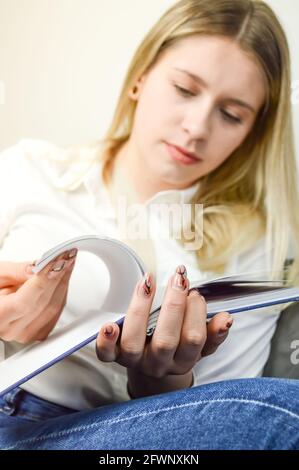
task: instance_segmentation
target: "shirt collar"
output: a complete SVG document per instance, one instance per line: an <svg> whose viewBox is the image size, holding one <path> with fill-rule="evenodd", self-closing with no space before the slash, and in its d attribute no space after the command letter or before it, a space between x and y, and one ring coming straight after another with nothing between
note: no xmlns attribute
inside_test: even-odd
<svg viewBox="0 0 299 470"><path fill-rule="evenodd" d="M129 187L119 171L114 173L115 176L111 185L111 188L107 186L103 179L103 164L101 160L96 160L85 176L83 182L87 191L92 197L96 205L100 205L111 214L113 213L113 194L117 189L117 194L122 195L127 197L131 203L134 203L134 194ZM148 206L152 204L169 203L176 203L181 204L190 202L192 198L196 193L200 186L200 182L198 181L192 185L185 189L176 189L159 191L146 201L144 204Z"/></svg>
<svg viewBox="0 0 299 470"><path fill-rule="evenodd" d="M198 190L200 186L200 182L198 181L187 188L182 190L176 189L170 190L166 190L158 192L145 202L149 205L153 203L161 203L189 203Z"/></svg>

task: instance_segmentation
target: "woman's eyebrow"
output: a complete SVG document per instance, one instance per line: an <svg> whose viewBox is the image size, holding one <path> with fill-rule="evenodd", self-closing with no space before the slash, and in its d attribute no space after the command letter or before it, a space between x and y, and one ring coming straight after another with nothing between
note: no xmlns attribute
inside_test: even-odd
<svg viewBox="0 0 299 470"><path fill-rule="evenodd" d="M186 70L174 67L172 69L183 73L187 75L205 88L209 88L206 82L200 77ZM236 104L242 107L244 107L251 111L251 112L256 113L256 111L252 106L245 102L239 99L235 98L229 98L225 101L235 104Z"/></svg>

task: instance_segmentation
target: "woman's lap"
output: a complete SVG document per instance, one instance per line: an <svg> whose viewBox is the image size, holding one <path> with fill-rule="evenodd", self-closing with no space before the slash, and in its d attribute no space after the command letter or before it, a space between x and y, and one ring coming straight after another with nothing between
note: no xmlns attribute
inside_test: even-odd
<svg viewBox="0 0 299 470"><path fill-rule="evenodd" d="M170 393L102 407L92 410L77 412L65 409L67 414L45 420L46 415L53 416L58 412L58 408L52 413L50 406L41 421L29 421L23 412L23 418L0 411L0 448L5 449L11 448L19 449L162 449L299 449L299 381L279 379L257 378L259 379L245 379L214 383Z"/></svg>

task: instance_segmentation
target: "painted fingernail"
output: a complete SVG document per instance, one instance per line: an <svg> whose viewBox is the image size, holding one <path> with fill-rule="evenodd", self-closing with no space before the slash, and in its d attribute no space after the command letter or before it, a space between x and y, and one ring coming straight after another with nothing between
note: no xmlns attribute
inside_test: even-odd
<svg viewBox="0 0 299 470"><path fill-rule="evenodd" d="M227 321L226 326L228 329L231 328L231 327L233 323L233 319L232 315L230 315Z"/></svg>
<svg viewBox="0 0 299 470"><path fill-rule="evenodd" d="M113 328L111 325L107 325L104 330L104 335L107 337L111 337L113 334L114 329Z"/></svg>
<svg viewBox="0 0 299 470"><path fill-rule="evenodd" d="M76 249L71 250L68 254L68 258L70 259L76 257L78 250Z"/></svg>
<svg viewBox="0 0 299 470"><path fill-rule="evenodd" d="M62 270L64 267L66 263L64 260L62 260L58 262L52 267L51 271L54 272L58 272L62 271Z"/></svg>
<svg viewBox="0 0 299 470"><path fill-rule="evenodd" d="M152 291L152 278L150 273L146 273L143 278L141 284L141 285L138 291L143 296L148 297L151 295Z"/></svg>
<svg viewBox="0 0 299 470"><path fill-rule="evenodd" d="M226 335L231 327L233 322L233 319L229 320L228 320L226 324L226 328L224 329L225 328L220 328L219 333L218 331L218 336L221 336L219 337Z"/></svg>
<svg viewBox="0 0 299 470"><path fill-rule="evenodd" d="M185 290L187 286L187 271L185 266L183 265L179 265L176 270L176 272L172 280L172 287L177 290Z"/></svg>
<svg viewBox="0 0 299 470"><path fill-rule="evenodd" d="M67 262L62 260L56 263L55 263L51 270L49 271L47 275L49 279L55 278L59 276L65 267L65 266Z"/></svg>
<svg viewBox="0 0 299 470"><path fill-rule="evenodd" d="M35 262L28 264L25 269L25 270L27 274L32 274L30 275L34 274L32 270L32 269L35 265Z"/></svg>

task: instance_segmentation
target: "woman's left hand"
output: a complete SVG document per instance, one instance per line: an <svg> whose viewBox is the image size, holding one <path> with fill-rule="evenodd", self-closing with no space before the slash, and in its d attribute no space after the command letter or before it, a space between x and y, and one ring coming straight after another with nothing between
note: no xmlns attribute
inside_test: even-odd
<svg viewBox="0 0 299 470"><path fill-rule="evenodd" d="M155 283L152 275L146 274L142 280L137 283L121 331L117 323L107 323L101 329L97 338L96 348L98 358L105 362L116 362L127 368L128 374L128 388L132 397L140 397L188 387L192 385L192 368L202 357L214 353L227 336L233 321L232 316L226 312L219 313L207 323L206 304L205 299L194 290L189 293L189 282L186 276L186 270L185 266L179 266L175 274L170 277L153 337L147 337L146 332L148 320L155 292Z"/></svg>

